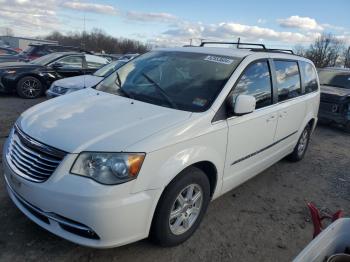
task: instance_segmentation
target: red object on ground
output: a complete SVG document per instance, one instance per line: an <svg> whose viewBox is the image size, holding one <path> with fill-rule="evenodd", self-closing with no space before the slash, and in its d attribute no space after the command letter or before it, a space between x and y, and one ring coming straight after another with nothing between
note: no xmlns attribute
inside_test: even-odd
<svg viewBox="0 0 350 262"><path fill-rule="evenodd" d="M314 239L324 228L322 224L322 220L326 219L330 219L332 222L342 217L344 217L344 213L343 210L339 210L332 215L327 215L321 216L319 211L313 203L309 202L307 205L310 211L313 224L314 228L314 232L313 237Z"/></svg>

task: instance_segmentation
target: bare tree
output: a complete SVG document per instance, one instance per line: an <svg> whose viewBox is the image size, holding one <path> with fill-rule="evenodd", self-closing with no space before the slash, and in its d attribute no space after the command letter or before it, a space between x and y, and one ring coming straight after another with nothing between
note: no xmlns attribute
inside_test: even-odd
<svg viewBox="0 0 350 262"><path fill-rule="evenodd" d="M312 43L305 53L305 56L314 62L315 66L320 68L325 67L332 67L336 66L345 48L344 42L338 39L331 34L324 34L317 38L313 44Z"/></svg>
<svg viewBox="0 0 350 262"><path fill-rule="evenodd" d="M344 55L344 67L349 68L350 68L350 46L345 50Z"/></svg>
<svg viewBox="0 0 350 262"><path fill-rule="evenodd" d="M300 45L296 45L294 48L294 52L296 55L303 56L305 57L306 55L306 48L304 46Z"/></svg>
<svg viewBox="0 0 350 262"><path fill-rule="evenodd" d="M65 45L76 46L81 48L85 50L97 52L116 53L144 53L150 49L150 46L143 43L139 41L128 39L120 38L116 38L109 35L100 29L95 28L90 31L76 32L71 32L63 35L59 32L53 32L49 35L44 38L58 41L60 44Z"/></svg>

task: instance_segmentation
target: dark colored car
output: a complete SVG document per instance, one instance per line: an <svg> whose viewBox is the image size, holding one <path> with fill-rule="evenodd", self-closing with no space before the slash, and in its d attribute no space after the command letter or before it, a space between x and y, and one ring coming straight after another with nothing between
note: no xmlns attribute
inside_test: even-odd
<svg viewBox="0 0 350 262"><path fill-rule="evenodd" d="M319 118L321 122L328 123L334 123L339 124L344 126L349 133L350 131L350 70L348 69L324 68L326 69L319 69L318 71L321 87L321 100L319 114Z"/></svg>
<svg viewBox="0 0 350 262"><path fill-rule="evenodd" d="M18 61L20 58L19 53L16 51L10 48L2 47L0 47L0 62L5 62Z"/></svg>
<svg viewBox="0 0 350 262"><path fill-rule="evenodd" d="M10 48L0 47L0 56L7 55L17 55L18 53L18 52Z"/></svg>
<svg viewBox="0 0 350 262"><path fill-rule="evenodd" d="M24 98L36 98L44 94L45 90L56 80L69 77L86 74L91 74L101 67L108 63L108 60L104 58L88 54L73 52L63 52L59 53L54 53L39 58L28 63L22 62L18 62L0 63L0 91L8 93L15 92L20 96Z"/></svg>

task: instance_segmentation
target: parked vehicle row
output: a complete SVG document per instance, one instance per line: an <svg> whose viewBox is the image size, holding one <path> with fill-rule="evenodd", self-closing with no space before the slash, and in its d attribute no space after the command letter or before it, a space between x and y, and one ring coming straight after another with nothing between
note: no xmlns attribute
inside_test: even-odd
<svg viewBox="0 0 350 262"><path fill-rule="evenodd" d="M18 52L14 53L13 52L2 56L0 51L0 63L5 62L27 62L43 56L49 54L57 52L78 52L82 51L78 48L69 46L65 46L53 44L30 44L26 49L19 53Z"/></svg>
<svg viewBox="0 0 350 262"><path fill-rule="evenodd" d="M46 93L48 97L54 97L71 93L80 90L84 88L90 88L95 86L105 78L107 77L128 61L124 60L116 60L104 66L92 74L90 75L84 75L66 78L58 80L52 83L50 88L48 89Z"/></svg>
<svg viewBox="0 0 350 262"><path fill-rule="evenodd" d="M16 62L0 63L0 92L15 93L24 98L36 98L44 94L48 87L56 80L68 77L86 74L90 74L94 72L102 66L108 64L108 60L104 58L88 54L73 52L58 52L43 56L28 63L24 62Z"/></svg>
<svg viewBox="0 0 350 262"><path fill-rule="evenodd" d="M248 180L284 157L296 162L303 159L316 124L320 98L319 80L313 63L307 59L280 51L267 49L262 45L253 45L249 50L249 44L233 43L238 48L207 47L204 42L201 47L168 48L151 51L134 59L122 66L103 80L94 88L89 88L41 103L24 112L16 122L3 148L3 163L8 193L15 204L25 215L40 226L61 237L82 245L102 248L119 246L145 238L149 236L157 243L166 246L177 245L189 238L196 230L204 217L209 202Z"/></svg>

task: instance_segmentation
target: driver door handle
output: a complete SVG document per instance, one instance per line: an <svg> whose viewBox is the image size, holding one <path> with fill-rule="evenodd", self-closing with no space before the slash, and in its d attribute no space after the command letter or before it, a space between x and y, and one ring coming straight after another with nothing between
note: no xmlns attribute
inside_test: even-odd
<svg viewBox="0 0 350 262"><path fill-rule="evenodd" d="M270 122L276 120L276 115L273 115L271 116L265 120L268 122Z"/></svg>

